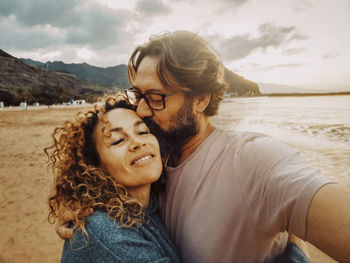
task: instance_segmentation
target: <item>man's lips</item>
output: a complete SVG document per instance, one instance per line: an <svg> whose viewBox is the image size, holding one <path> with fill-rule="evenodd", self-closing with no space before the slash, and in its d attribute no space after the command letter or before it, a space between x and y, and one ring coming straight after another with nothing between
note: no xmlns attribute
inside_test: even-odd
<svg viewBox="0 0 350 263"><path fill-rule="evenodd" d="M154 154L150 153L145 153L141 155L140 155L133 159L130 163L131 166L143 163L144 162L149 160L155 156Z"/></svg>

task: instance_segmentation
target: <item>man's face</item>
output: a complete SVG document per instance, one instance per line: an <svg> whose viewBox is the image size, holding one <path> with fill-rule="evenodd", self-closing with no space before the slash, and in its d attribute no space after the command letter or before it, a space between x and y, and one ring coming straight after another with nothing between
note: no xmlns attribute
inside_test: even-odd
<svg viewBox="0 0 350 263"><path fill-rule="evenodd" d="M144 99L140 101L136 112L149 126L151 130L158 138L161 148L163 156L177 152L186 142L190 138L198 132L198 129L196 119L192 112L192 100L186 98L183 92L180 91L174 95L165 98L165 109L161 110L153 110L149 107ZM142 93L149 92L154 92L167 95L174 91L164 87L158 77L157 70L157 66L159 62L157 58L146 56L142 61L139 66L133 86L134 88Z"/></svg>

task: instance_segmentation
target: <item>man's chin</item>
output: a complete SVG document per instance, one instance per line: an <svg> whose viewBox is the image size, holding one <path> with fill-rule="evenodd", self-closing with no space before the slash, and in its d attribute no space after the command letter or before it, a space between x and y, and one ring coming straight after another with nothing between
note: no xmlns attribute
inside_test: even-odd
<svg viewBox="0 0 350 263"><path fill-rule="evenodd" d="M155 135L159 143L160 147L161 155L163 159L167 159L170 155L180 153L183 145L191 138L198 133L198 127L196 122L193 118L184 125L181 125L173 130L168 132L163 130L160 126L151 119L147 118L148 119L144 119L145 122L150 129L151 133Z"/></svg>

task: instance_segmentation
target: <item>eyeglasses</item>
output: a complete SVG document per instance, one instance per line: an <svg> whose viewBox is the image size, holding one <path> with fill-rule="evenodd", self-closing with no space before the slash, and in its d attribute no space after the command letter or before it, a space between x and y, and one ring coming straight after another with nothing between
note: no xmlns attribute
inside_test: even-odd
<svg viewBox="0 0 350 263"><path fill-rule="evenodd" d="M165 98L169 96L175 95L175 94L179 92L172 92L167 94L163 94L152 92L148 92L142 93L139 91L135 90L132 88L125 90L125 92L127 96L130 103L136 106L140 103L141 99L144 98L148 106L153 110L161 110L165 109Z"/></svg>

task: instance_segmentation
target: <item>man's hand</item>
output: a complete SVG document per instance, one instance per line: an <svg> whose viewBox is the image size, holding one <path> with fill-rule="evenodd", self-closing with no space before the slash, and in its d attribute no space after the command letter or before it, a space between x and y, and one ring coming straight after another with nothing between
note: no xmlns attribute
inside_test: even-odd
<svg viewBox="0 0 350 263"><path fill-rule="evenodd" d="M70 228L69 227L69 223L73 222L75 217L75 213L78 213L73 211L67 207L62 206L58 211L58 220L55 227L55 230L59 237L63 239L71 239L74 233L74 229ZM88 209L83 211L79 217L79 218L83 218L91 214L93 214L93 210L94 209L90 208Z"/></svg>
<svg viewBox="0 0 350 263"><path fill-rule="evenodd" d="M341 262L350 262L350 189L334 184L327 184L318 190L311 202L307 217L306 236L306 240L333 258Z"/></svg>
<svg viewBox="0 0 350 263"><path fill-rule="evenodd" d="M310 255L309 251L308 246L306 243L306 242L292 234L290 234L288 240L289 243L292 243L298 246L303 252L307 257L309 259L310 259Z"/></svg>

